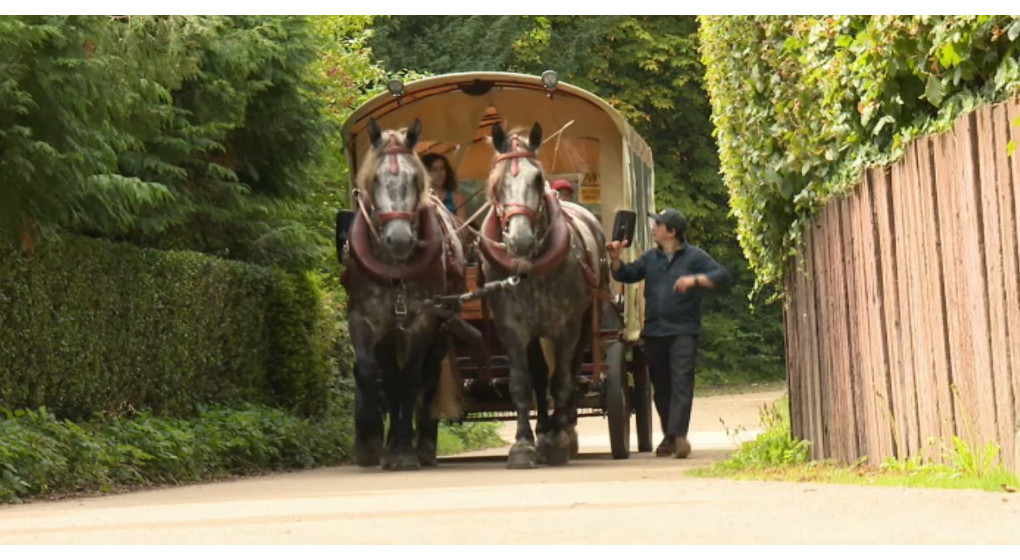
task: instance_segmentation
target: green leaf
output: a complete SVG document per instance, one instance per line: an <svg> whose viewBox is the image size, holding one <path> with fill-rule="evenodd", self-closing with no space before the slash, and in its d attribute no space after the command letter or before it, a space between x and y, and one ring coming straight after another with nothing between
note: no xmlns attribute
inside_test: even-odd
<svg viewBox="0 0 1020 560"><path fill-rule="evenodd" d="M937 49L939 62L944 68L952 68L958 65L962 60L962 58L956 50L953 43L946 43Z"/></svg>
<svg viewBox="0 0 1020 560"><path fill-rule="evenodd" d="M1016 19L1007 29L1007 36L1010 41L1015 41L1020 35L1020 19Z"/></svg>
<svg viewBox="0 0 1020 560"><path fill-rule="evenodd" d="M1007 144L1006 148L1007 150L1007 155L1008 157L1012 157L1015 151L1016 147L1016 141L1014 140L1010 140Z"/></svg>
<svg viewBox="0 0 1020 560"><path fill-rule="evenodd" d="M924 96L930 103L936 107L940 107L944 99L946 90L942 81L932 74L929 74L926 84Z"/></svg>

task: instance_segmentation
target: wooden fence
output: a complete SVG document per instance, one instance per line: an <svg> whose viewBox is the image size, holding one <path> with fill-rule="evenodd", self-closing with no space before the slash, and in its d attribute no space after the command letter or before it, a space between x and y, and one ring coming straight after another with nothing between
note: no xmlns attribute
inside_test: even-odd
<svg viewBox="0 0 1020 560"><path fill-rule="evenodd" d="M953 132L912 141L903 160L887 168L871 169L850 196L830 202L806 230L804 248L786 282L788 296L785 311L787 358L793 435L813 441L813 458L833 458L847 463L865 455L875 465L887 457L923 456L944 460L942 442L950 443L954 434L978 450L991 440L1000 445L1003 465L1019 471L1020 405L1020 126L1010 124L1020 117L1020 102L988 106L958 119ZM1007 146L1012 139L1018 147L1015 155L1008 157Z"/></svg>

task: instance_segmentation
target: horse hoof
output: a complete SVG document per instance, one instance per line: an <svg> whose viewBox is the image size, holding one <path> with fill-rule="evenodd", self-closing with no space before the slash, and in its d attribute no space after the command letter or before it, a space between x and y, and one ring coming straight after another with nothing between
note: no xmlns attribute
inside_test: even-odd
<svg viewBox="0 0 1020 560"><path fill-rule="evenodd" d="M509 453L507 469L530 469L536 467L537 452L535 446L529 442L517 442L511 449Z"/></svg>
<svg viewBox="0 0 1020 560"><path fill-rule="evenodd" d="M399 453L393 453L388 459L384 468L394 471L408 471L421 469L421 464L416 452L412 453L403 452Z"/></svg>
<svg viewBox="0 0 1020 560"><path fill-rule="evenodd" d="M380 466L381 463L379 455L358 455L356 458L356 464L360 467L366 468Z"/></svg>
<svg viewBox="0 0 1020 560"><path fill-rule="evenodd" d="M566 428L566 432L569 438L570 446L570 459L576 458L579 454L579 447L578 436L575 427Z"/></svg>
<svg viewBox="0 0 1020 560"><path fill-rule="evenodd" d="M373 467L380 466L381 460L380 451L372 446L362 445L356 445L355 452L355 461L358 466L363 467Z"/></svg>
<svg viewBox="0 0 1020 560"><path fill-rule="evenodd" d="M553 466L562 465L568 463L571 456L571 446L570 439L566 432L561 431L552 438L551 444L546 452L548 464Z"/></svg>
<svg viewBox="0 0 1020 560"><path fill-rule="evenodd" d="M543 434L538 435L536 442L536 464L548 464L548 457L549 451L553 445L552 438L547 434L543 433Z"/></svg>
<svg viewBox="0 0 1020 560"><path fill-rule="evenodd" d="M418 448L418 457L419 461L422 466L438 466L438 461L435 448L425 448L427 449Z"/></svg>

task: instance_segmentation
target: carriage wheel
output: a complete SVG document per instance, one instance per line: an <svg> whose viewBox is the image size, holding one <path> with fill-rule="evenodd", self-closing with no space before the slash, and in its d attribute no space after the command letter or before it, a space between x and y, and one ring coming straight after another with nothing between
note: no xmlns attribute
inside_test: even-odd
<svg viewBox="0 0 1020 560"><path fill-rule="evenodd" d="M612 455L614 459L623 459L629 457L630 423L630 407L627 397L628 389L626 364L623 342L616 341L611 343L607 348L605 361L608 365L608 372L605 380L606 394L605 403L608 420Z"/></svg>
<svg viewBox="0 0 1020 560"><path fill-rule="evenodd" d="M637 430L638 452L649 452L653 450L652 431L652 392L650 380L645 362L639 350L635 348L634 353L635 366L632 370L634 377L633 398Z"/></svg>

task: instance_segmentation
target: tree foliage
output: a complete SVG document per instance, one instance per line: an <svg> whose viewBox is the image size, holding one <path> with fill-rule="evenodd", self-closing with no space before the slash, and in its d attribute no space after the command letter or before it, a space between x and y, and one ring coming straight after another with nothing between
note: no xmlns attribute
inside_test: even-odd
<svg viewBox="0 0 1020 560"><path fill-rule="evenodd" d="M0 61L6 77L0 90L0 138L6 147L0 157L0 175L4 180L2 229L28 240L35 224L64 226L83 233L165 248L192 249L259 262L309 262L323 243L293 219L309 186L328 129L318 93L307 69L316 57L315 44L305 18L249 16L138 16L115 18L92 16L25 16L0 20Z"/></svg>
<svg viewBox="0 0 1020 560"><path fill-rule="evenodd" d="M781 294L783 277L798 249L804 227L828 199L855 185L864 167L891 162L901 156L904 143L911 138L944 129L958 115L986 102L1004 99L1020 86L1020 18L1005 16L874 16L802 17L755 16L751 17L706 17L701 20L702 51L723 172L739 224L738 233L743 250L756 273L759 287L769 286Z"/></svg>

